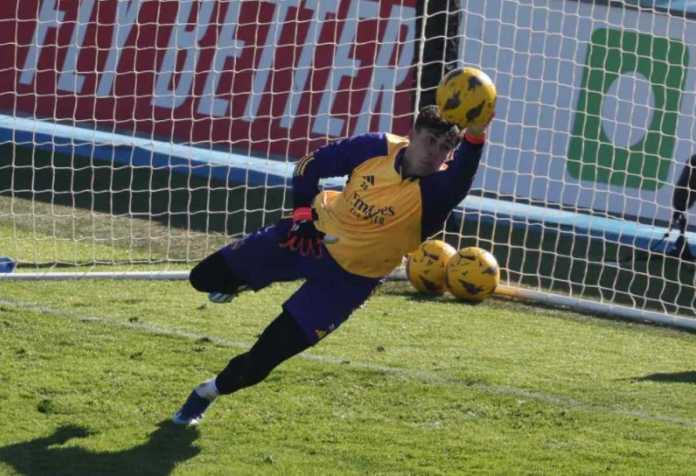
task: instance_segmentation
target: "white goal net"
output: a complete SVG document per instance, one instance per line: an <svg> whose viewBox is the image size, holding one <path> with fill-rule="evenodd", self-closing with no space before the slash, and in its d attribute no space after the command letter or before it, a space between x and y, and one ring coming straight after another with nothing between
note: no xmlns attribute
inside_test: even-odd
<svg viewBox="0 0 696 476"><path fill-rule="evenodd" d="M289 182L295 160L333 139L371 131L407 134L418 106L432 101L433 86L444 72L457 65L476 65L491 76L499 90L497 112L472 193L451 216L441 236L457 247L475 245L492 251L502 266L505 285L633 311L636 316L655 314L689 319L695 314L694 266L688 243L696 242L686 225L671 231L675 191L684 190L684 225L691 221L688 187L676 186L695 149L694 136L696 15L685 2L337 0L241 1L11 0L0 5L0 251L19 263L16 273L182 272L229 240L276 221L290 205Z"/></svg>

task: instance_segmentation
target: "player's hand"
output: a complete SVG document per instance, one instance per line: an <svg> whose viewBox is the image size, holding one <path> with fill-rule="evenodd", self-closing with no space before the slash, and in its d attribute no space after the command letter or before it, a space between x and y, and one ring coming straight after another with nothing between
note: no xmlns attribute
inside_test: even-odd
<svg viewBox="0 0 696 476"><path fill-rule="evenodd" d="M293 223L289 231L286 240L280 243L280 247L286 247L293 251L298 251L303 256L314 256L318 258L322 256L322 245L325 234L315 228L312 211L310 207L302 207L294 210L293 215Z"/></svg>
<svg viewBox="0 0 696 476"><path fill-rule="evenodd" d="M490 124L496 113L494 113L481 125L477 125L471 124L466 128L464 136L472 136L476 138L485 138L486 130Z"/></svg>
<svg viewBox="0 0 696 476"><path fill-rule="evenodd" d="M466 129L466 135L468 135L478 137L483 136L485 133L486 129L485 127L477 126L472 126L474 125L470 126Z"/></svg>

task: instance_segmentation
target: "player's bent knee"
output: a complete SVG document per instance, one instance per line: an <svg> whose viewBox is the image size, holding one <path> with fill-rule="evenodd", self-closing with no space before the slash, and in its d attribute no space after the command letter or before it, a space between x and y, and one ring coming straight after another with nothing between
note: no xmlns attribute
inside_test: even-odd
<svg viewBox="0 0 696 476"><path fill-rule="evenodd" d="M190 272L189 277L189 281L193 288L201 292L211 292L215 290L211 287L213 284L209 270L204 261L194 267Z"/></svg>
<svg viewBox="0 0 696 476"><path fill-rule="evenodd" d="M194 289L205 293L218 292L228 294L235 294L240 286L244 286L246 284L235 277L221 252L218 252L209 256L195 266L191 271L189 275L189 281Z"/></svg>

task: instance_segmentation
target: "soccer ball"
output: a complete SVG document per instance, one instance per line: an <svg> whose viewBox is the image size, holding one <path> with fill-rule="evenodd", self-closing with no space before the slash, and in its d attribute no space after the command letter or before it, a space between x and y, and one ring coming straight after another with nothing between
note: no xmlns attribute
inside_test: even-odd
<svg viewBox="0 0 696 476"><path fill-rule="evenodd" d="M456 254L456 249L445 242L440 240L427 240L420 245L418 249L411 253L407 256L406 273L410 282L418 291L429 294L440 295L445 292L445 272L447 263L450 258Z"/></svg>
<svg viewBox="0 0 696 476"><path fill-rule="evenodd" d="M456 124L463 129L471 125L485 127L493 117L495 108L497 94L495 86L489 76L479 69L472 67L466 67L453 70L443 77L436 91L436 103L443 118L449 122Z"/></svg>
<svg viewBox="0 0 696 476"><path fill-rule="evenodd" d="M494 292L500 281L500 269L495 257L489 252L477 247L468 247L458 251L448 262L446 269L446 287L453 295L460 299L473 302L481 302Z"/></svg>

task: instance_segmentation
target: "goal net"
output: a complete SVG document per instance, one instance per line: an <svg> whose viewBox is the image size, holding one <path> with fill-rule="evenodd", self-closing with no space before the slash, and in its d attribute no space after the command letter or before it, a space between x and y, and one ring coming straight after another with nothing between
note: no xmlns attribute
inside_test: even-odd
<svg viewBox="0 0 696 476"><path fill-rule="evenodd" d="M688 244L693 240L688 226L671 230L675 191L684 190L684 224L691 221L688 187L676 186L694 148L694 102L696 21L686 2L648 2L392 0L284 1L11 0L0 6L0 254L18 260L17 276L29 272L48 275L63 271L138 273L171 272L180 277L194 263L227 242L277 220L290 206L289 182L295 160L333 139L376 130L407 135L418 107L433 101L433 88L443 73L458 65L475 65L490 75L498 88L497 112L472 192L451 216L441 236L457 247L476 245L494 252L503 270L506 287L605 305L600 311L622 308L638 316L652 314L689 318L694 315L694 264ZM341 187L341 179L324 182L324 186Z"/></svg>

